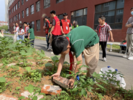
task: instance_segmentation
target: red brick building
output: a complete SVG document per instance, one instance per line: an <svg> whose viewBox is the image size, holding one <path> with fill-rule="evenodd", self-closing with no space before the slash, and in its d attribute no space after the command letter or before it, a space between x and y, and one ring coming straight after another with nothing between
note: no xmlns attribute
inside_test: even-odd
<svg viewBox="0 0 133 100"><path fill-rule="evenodd" d="M40 36L45 36L45 33L43 29L44 21L42 18L42 14L45 13L46 13L49 18L51 9L56 11L59 18L62 18L62 14L65 12L68 13L69 17L70 20L71 18L71 23L73 20L77 20L79 25L85 25L89 26L94 29L98 24L98 17L101 15L105 15L106 17L106 22L112 27L115 41L123 41L121 40L125 39L126 33L127 28L125 28L125 24L130 16L131 16L130 12L130 8L133 7L133 0L14 0L14 2L10 5L9 10L9 23L10 31L14 30L13 29L13 23L22 21L22 23L26 21L27 22L32 22L34 25L35 35Z"/></svg>

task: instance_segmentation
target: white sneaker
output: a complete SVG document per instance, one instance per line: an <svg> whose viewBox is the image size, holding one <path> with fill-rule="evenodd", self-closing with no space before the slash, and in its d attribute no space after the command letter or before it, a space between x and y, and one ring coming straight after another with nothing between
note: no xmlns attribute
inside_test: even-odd
<svg viewBox="0 0 133 100"><path fill-rule="evenodd" d="M128 58L128 55L124 55L123 57L126 58Z"/></svg>
<svg viewBox="0 0 133 100"><path fill-rule="evenodd" d="M103 58L103 61L106 62L108 60L105 58Z"/></svg>
<svg viewBox="0 0 133 100"><path fill-rule="evenodd" d="M129 57L128 60L133 60L133 57Z"/></svg>

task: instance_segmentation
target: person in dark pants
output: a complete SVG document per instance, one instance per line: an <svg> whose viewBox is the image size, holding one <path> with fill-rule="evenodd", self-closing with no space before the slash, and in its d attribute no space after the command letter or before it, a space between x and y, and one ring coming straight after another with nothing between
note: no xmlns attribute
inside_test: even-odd
<svg viewBox="0 0 133 100"><path fill-rule="evenodd" d="M34 42L35 38L34 33L34 29L32 28L32 24L30 22L29 26L28 35L28 39L30 39L30 43L33 48L34 46Z"/></svg>
<svg viewBox="0 0 133 100"><path fill-rule="evenodd" d="M48 33L50 26L50 21L49 21L47 16L44 17L45 22L45 26L42 28L45 29L46 38L47 46L47 51L49 48L49 38Z"/></svg>
<svg viewBox="0 0 133 100"><path fill-rule="evenodd" d="M52 33L52 40L59 36L63 35L62 34L60 26L60 21L58 17L57 18L56 13L53 9L50 13L52 18L53 18L52 27L50 33L51 35Z"/></svg>
<svg viewBox="0 0 133 100"><path fill-rule="evenodd" d="M29 28L27 22L24 22L25 31L24 29L25 33L25 38L28 38L28 32Z"/></svg>
<svg viewBox="0 0 133 100"><path fill-rule="evenodd" d="M107 62L106 61L106 50L107 42L109 39L109 35L111 37L111 41L114 42L113 35L111 30L112 30L110 26L111 25L108 25L105 21L106 18L102 15L103 16L100 16L98 20L99 24L96 30L98 34L100 43L99 43L101 46L103 54L102 57L103 57L103 61Z"/></svg>

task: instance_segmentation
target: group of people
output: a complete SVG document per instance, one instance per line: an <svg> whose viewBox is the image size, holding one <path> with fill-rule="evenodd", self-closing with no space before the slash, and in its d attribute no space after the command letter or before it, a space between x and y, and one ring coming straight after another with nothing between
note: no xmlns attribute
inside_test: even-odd
<svg viewBox="0 0 133 100"><path fill-rule="evenodd" d="M71 23L69 19L68 18L68 14L66 13L63 14L63 19L59 20L60 19L56 16L56 12L55 11L51 11L51 16L53 19L51 23L46 15L44 18L45 20L45 26L43 28L45 29L46 37L47 46L47 50L52 50L51 46L52 42L52 39L58 37L59 36L66 35L73 29L77 27L78 27L77 21L73 21L73 25L71 25Z"/></svg>
<svg viewBox="0 0 133 100"><path fill-rule="evenodd" d="M106 61L106 51L107 41L110 39L113 43L114 41L112 30L109 24L107 24L105 20L106 20L105 16L101 15L98 19L99 24L95 30L87 26L75 26L71 31L71 26L70 21L68 18L67 14L65 12L63 15L64 18L60 21L56 15L56 13L53 9L50 13L53 20L51 24L49 22L47 17L45 17L46 23L47 23L45 27L44 27L46 30L46 34L51 37L53 37L50 39L52 39L50 43L52 47L52 49L55 55L61 55L59 62L57 72L51 76L55 77L59 77L62 69L63 63L67 54L69 53L70 61L70 70L76 73L78 72L80 67L82 64L82 53L84 56L86 64L89 68L87 68L88 72L87 73L87 78L93 78L92 75L95 70L97 67L99 59L99 46L101 46L103 54L102 53L103 61L107 62ZM127 23L126 26L127 27L129 28L127 34L127 45L128 53L129 60L132 60L130 56L131 56L133 52L131 52L133 49L133 23L133 8L131 8L131 12L132 16ZM74 83L75 80L73 76L69 81L69 86L72 87ZM75 56L77 61L81 63L75 66L74 67L75 61ZM49 27L47 26L51 26L49 31L48 32ZM129 44L130 45L130 49L129 46ZM130 44L129 43L130 40Z"/></svg>
<svg viewBox="0 0 133 100"><path fill-rule="evenodd" d="M35 37L34 34L34 30L31 23L29 24L28 25L26 21L25 23L24 21L23 26L19 26L19 24L17 23L14 25L16 26L14 32L13 30L14 36L14 42L18 41L16 40L20 40L24 41L25 38L30 40L30 43L33 47L34 45L34 41ZM24 25L24 30L23 28Z"/></svg>

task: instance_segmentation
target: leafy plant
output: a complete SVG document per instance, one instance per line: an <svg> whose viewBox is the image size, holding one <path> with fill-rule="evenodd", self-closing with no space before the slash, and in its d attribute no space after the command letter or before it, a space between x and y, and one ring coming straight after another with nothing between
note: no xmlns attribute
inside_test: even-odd
<svg viewBox="0 0 133 100"><path fill-rule="evenodd" d="M26 72L22 75L21 80L23 79L28 80L30 80L34 82L41 81L42 75L42 71L38 70L31 70L31 67L26 67L25 70L26 68Z"/></svg>
<svg viewBox="0 0 133 100"><path fill-rule="evenodd" d="M1 93L6 90L7 86L11 83L5 81L7 80L3 77L0 77L0 93Z"/></svg>

